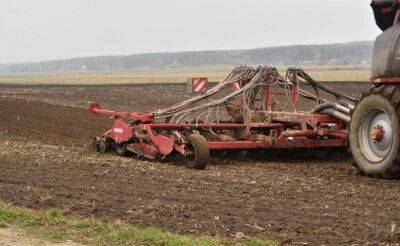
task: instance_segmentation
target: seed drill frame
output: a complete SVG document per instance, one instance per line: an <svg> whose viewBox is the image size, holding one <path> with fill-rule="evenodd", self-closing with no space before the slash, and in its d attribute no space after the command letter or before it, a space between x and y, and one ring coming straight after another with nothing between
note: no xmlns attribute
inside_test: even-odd
<svg viewBox="0 0 400 246"><path fill-rule="evenodd" d="M203 169L207 166L210 151L248 150L255 149L275 149L333 147L346 147L348 143L348 135L347 124L350 120L350 111L354 108L353 103L355 99L333 90L315 81L300 69L288 69L285 78L281 76L275 68L267 67L254 68L241 66L234 69L225 80L204 93L165 109L147 113L129 112L120 112L102 109L99 104L91 104L88 111L95 116L99 115L110 116L115 119L111 129L106 132L103 136L95 138L93 145L98 152L107 152L115 148L120 155L134 154L152 159L163 159L177 154L185 157L187 166L192 168ZM315 104L314 108L310 111L300 111L299 98ZM277 109L275 97L287 98L286 109ZM320 97L320 91L334 97L334 103ZM214 99L227 89L231 90L218 98ZM301 88L303 87L312 88L311 92Z"/></svg>

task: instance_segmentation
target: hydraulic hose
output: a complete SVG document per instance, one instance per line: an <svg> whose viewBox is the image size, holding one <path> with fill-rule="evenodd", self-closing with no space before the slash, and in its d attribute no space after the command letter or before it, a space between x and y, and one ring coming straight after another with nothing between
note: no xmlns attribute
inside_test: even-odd
<svg viewBox="0 0 400 246"><path fill-rule="evenodd" d="M337 118L344 121L345 122L350 124L351 118L350 116L338 111L333 109L334 108L327 108L319 112L320 113L325 115L329 115Z"/></svg>
<svg viewBox="0 0 400 246"><path fill-rule="evenodd" d="M310 112L313 113L317 113L329 108L331 108L346 114L349 115L351 110L351 109L337 103L325 103L317 106Z"/></svg>
<svg viewBox="0 0 400 246"><path fill-rule="evenodd" d="M355 109L355 105L349 103L343 100L338 100L338 101L337 103L345 107L351 109L349 110L353 110Z"/></svg>

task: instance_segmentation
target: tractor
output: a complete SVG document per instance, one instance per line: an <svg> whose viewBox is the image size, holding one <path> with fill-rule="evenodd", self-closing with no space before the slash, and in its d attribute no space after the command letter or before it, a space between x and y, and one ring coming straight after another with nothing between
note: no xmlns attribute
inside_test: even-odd
<svg viewBox="0 0 400 246"><path fill-rule="evenodd" d="M400 130L399 126L400 114L400 30L400 0L373 0L371 4L374 13L377 26L384 32L376 38L374 49L372 63L372 76L370 80L375 85L368 93L364 93L361 99L358 100L355 110L351 113L350 133L349 137L351 150L354 160L354 164L363 175L380 178L392 178L400 176L400 157L399 153L400 139Z"/></svg>

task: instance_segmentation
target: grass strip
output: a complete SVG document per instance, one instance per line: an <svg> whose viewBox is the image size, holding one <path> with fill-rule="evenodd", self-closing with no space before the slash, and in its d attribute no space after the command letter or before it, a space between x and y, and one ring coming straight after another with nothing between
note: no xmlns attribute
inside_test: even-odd
<svg viewBox="0 0 400 246"><path fill-rule="evenodd" d="M93 219L79 219L75 217L65 216L57 209L50 209L43 211L29 210L23 207L13 206L0 201L0 229L12 226L23 230L36 237L56 241L61 241L70 240L84 244L97 245L153 245L168 246L191 245L202 245L206 246L211 245L233 245L256 246L268 246L279 245L274 241L258 239L235 240L202 236L185 236L169 233L157 228L139 228L120 221L110 222L104 222Z"/></svg>

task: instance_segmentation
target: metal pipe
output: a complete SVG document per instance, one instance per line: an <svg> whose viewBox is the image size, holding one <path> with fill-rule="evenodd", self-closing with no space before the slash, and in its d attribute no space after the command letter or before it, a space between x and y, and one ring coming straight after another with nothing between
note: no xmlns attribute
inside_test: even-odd
<svg viewBox="0 0 400 246"><path fill-rule="evenodd" d="M275 129L284 127L279 123L266 123L244 124L234 124L230 123L228 124L224 123L218 124L160 124L156 123L154 124L150 124L151 129L156 130L180 129L201 128L211 129L226 130L232 130L246 128L271 128Z"/></svg>
<svg viewBox="0 0 400 246"><path fill-rule="evenodd" d="M351 109L348 108L341 105L337 103L334 103L334 108L344 113L349 114L350 114Z"/></svg>
<svg viewBox="0 0 400 246"><path fill-rule="evenodd" d="M351 109L341 105L337 103L325 103L317 106L310 112L313 113L317 113L322 111L326 109L332 108L337 110L341 112L349 115L351 110Z"/></svg>
<svg viewBox="0 0 400 246"><path fill-rule="evenodd" d="M338 111L331 108L327 108L319 112L319 113L332 116L344 121L347 123L350 123L351 119L351 117L350 116Z"/></svg>
<svg viewBox="0 0 400 246"><path fill-rule="evenodd" d="M343 100L339 100L337 103L341 105L350 109L350 110L354 110L355 109L355 105L354 105Z"/></svg>
<svg viewBox="0 0 400 246"><path fill-rule="evenodd" d="M153 116L150 114L145 114L134 112L121 112L103 109L101 108L99 104L90 104L88 109L90 113L94 116L101 115L116 117L124 118L128 119L132 119L144 122L150 122L153 120Z"/></svg>
<svg viewBox="0 0 400 246"><path fill-rule="evenodd" d="M287 130L281 134L286 137L309 137L316 136L316 133L313 131L309 131L293 130Z"/></svg>

